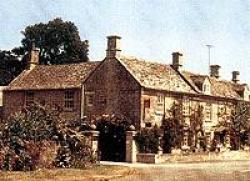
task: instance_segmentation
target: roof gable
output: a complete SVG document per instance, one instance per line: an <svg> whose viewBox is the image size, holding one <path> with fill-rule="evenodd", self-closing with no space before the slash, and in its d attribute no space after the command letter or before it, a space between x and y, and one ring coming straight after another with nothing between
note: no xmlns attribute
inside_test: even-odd
<svg viewBox="0 0 250 181"><path fill-rule="evenodd" d="M87 77L91 71L95 69L95 67L100 63L98 62L87 62L85 63L72 64L60 65L37 65L34 69L30 70L24 70L17 78L12 81L8 87L8 90L24 90L45 89L55 89L76 88L80 88L82 83Z"/></svg>
<svg viewBox="0 0 250 181"><path fill-rule="evenodd" d="M203 91L198 88L197 84L201 83L203 84L206 79L207 78L208 78L211 84L211 95L214 96L227 98L236 99L242 99L238 92L242 89L242 85L240 84L236 84L230 81L222 80L212 77L210 77L206 75L201 75L185 71L182 73L187 79L187 80L191 81L193 85L195 85L201 92Z"/></svg>

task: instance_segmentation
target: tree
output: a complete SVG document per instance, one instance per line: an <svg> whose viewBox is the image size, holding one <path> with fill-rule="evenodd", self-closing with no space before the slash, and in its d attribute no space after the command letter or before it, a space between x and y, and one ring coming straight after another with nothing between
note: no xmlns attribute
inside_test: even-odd
<svg viewBox="0 0 250 181"><path fill-rule="evenodd" d="M231 143L233 143L235 149L240 149L242 144L245 144L245 140L247 136L248 137L250 133L250 104L244 101L238 101L234 107L235 108L231 110L231 114L230 115L222 116L224 115L220 115L225 118L221 121L220 121L218 126L224 126L231 136Z"/></svg>
<svg viewBox="0 0 250 181"><path fill-rule="evenodd" d="M192 110L192 114L190 116L190 138L192 138L192 146L195 146L195 148L198 142L199 142L203 148L203 149L205 148L204 133L203 127L204 115L204 107L200 105L199 105Z"/></svg>
<svg viewBox="0 0 250 181"><path fill-rule="evenodd" d="M3 50L2 52L0 49L0 86L4 86L9 84L15 77L21 73L25 66L22 63L15 54L10 51Z"/></svg>
<svg viewBox="0 0 250 181"><path fill-rule="evenodd" d="M184 125L181 121L181 113L180 115L181 110L179 109L181 109L180 105L174 103L171 107L169 111L169 116L166 120L166 118L164 118L162 127L164 131L163 141L164 139L163 148L164 152L170 153L173 147L174 148L180 148L183 138Z"/></svg>
<svg viewBox="0 0 250 181"><path fill-rule="evenodd" d="M18 54L23 56L27 55L30 50L32 43L34 42L36 46L40 49L40 64L61 64L74 63L88 61L88 40L81 41L77 27L72 22L68 21L63 21L60 17L46 23L41 23L29 26L25 28L25 30L21 32L24 36L22 40L22 46L13 50Z"/></svg>
<svg viewBox="0 0 250 181"><path fill-rule="evenodd" d="M23 44L19 47L16 47L9 51L5 50L0 51L0 86L4 86L9 84L12 80L24 70L27 65L29 58L29 54L31 47L33 43L40 49L40 64L65 64L83 62L88 61L88 40L81 41L77 27L72 22L68 21L64 21L59 18L57 18L47 23L41 23L33 25L27 26L24 31L20 32L24 35L24 37L21 42Z"/></svg>

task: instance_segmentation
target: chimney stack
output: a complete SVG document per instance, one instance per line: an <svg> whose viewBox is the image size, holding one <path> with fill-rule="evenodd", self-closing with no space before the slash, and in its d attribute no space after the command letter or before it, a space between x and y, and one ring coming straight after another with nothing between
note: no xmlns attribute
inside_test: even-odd
<svg viewBox="0 0 250 181"><path fill-rule="evenodd" d="M38 48L35 47L35 43L32 43L31 51L30 52L28 66L27 68L30 70L32 70L35 66L39 64L39 52L40 52Z"/></svg>
<svg viewBox="0 0 250 181"><path fill-rule="evenodd" d="M240 81L239 78L240 72L238 71L233 71L232 74L232 80L234 83L238 83Z"/></svg>
<svg viewBox="0 0 250 181"><path fill-rule="evenodd" d="M221 67L218 65L210 65L210 76L213 77L214 77L218 79L220 77L219 70Z"/></svg>
<svg viewBox="0 0 250 181"><path fill-rule="evenodd" d="M172 66L175 70L180 71L181 71L182 65L183 67L183 62L181 57L184 55L178 52L173 52L172 55Z"/></svg>
<svg viewBox="0 0 250 181"><path fill-rule="evenodd" d="M119 56L121 51L120 42L121 38L120 36L112 35L113 36L108 36L107 39L108 39L107 44L106 57L111 58L113 58Z"/></svg>

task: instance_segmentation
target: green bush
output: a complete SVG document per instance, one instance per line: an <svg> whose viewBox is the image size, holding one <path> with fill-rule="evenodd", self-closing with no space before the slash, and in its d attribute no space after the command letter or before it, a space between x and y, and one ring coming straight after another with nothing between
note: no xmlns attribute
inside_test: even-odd
<svg viewBox="0 0 250 181"><path fill-rule="evenodd" d="M137 134L135 138L138 149L140 153L157 153L159 145L159 139L161 130L160 129L155 127L156 128L144 128L140 130Z"/></svg>
<svg viewBox="0 0 250 181"><path fill-rule="evenodd" d="M64 121L61 121L58 115L47 108L39 105L35 104L26 108L19 113L11 117L2 128L0 136L1 155L0 156L0 165L4 170L17 171L34 170L41 167L61 166L58 164L52 164L56 162L56 158L62 157L62 150L65 145L69 148L70 163L64 163L64 166L73 167L79 167L80 164L74 164L79 160L83 166L93 162L92 153L89 149L89 145L87 145L86 138L79 130L79 126L74 126ZM51 150L50 146L58 144L59 151L55 150ZM53 142L55 144L49 144ZM2 146L2 145L4 145L4 150ZM59 154L56 156L53 154Z"/></svg>

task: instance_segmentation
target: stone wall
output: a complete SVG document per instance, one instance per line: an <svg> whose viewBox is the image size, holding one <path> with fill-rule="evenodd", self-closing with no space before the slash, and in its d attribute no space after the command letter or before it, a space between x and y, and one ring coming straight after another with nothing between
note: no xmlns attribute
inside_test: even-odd
<svg viewBox="0 0 250 181"><path fill-rule="evenodd" d="M65 92L68 89L64 90L41 90L33 91L34 93L34 101L42 105L46 105L51 107L51 108L56 110L60 109L61 110L60 117L65 120L71 120L78 119L80 118L81 90L79 89L71 89L75 92L74 95L74 108L72 109L66 109L64 106L64 100ZM25 91L5 91L4 94L4 100L3 98L4 106L4 119L5 119L10 116L10 115L22 110L24 108L25 104Z"/></svg>
<svg viewBox="0 0 250 181"><path fill-rule="evenodd" d="M114 58L105 59L101 64L90 76L84 83L85 101L85 105L84 112L87 117L106 114L113 114L122 115L130 119L136 127L140 127L140 86L128 71L121 65L119 61ZM89 106L88 95L92 96L93 104Z"/></svg>

